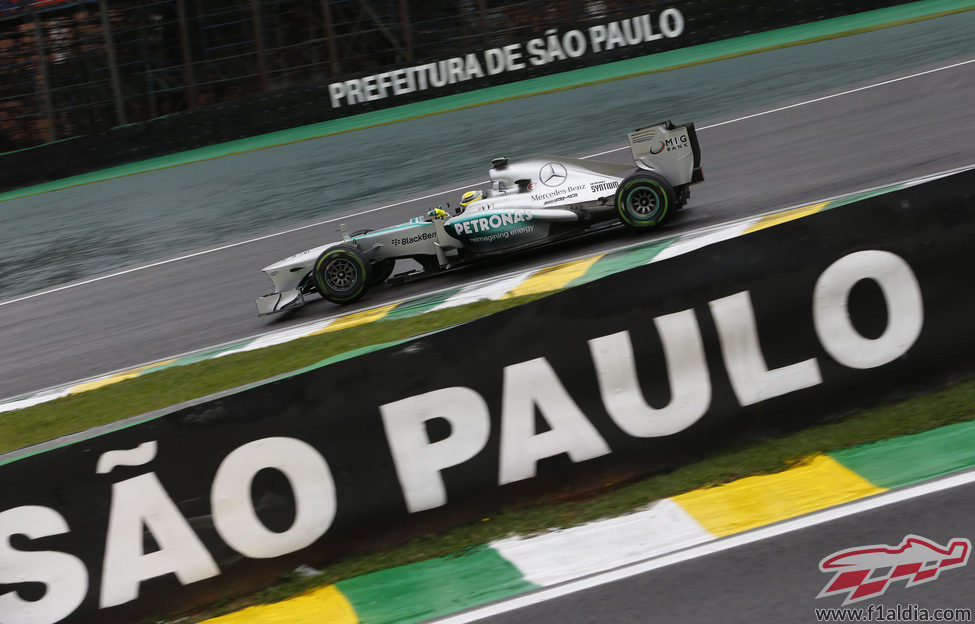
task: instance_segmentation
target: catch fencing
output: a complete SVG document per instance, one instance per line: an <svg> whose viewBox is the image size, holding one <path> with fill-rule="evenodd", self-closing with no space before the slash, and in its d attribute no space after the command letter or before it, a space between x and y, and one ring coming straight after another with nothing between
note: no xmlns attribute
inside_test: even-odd
<svg viewBox="0 0 975 624"><path fill-rule="evenodd" d="M461 1L355 0L1 0L0 5L0 153L94 133L253 96L280 95L289 103L311 87L455 57L545 36L550 30L581 29L643 14L677 10L687 34L678 41L631 47L611 55L562 65L550 71L746 34L896 4L897 0L858 0L840 3L818 0L784 3L772 0L741 5L715 0L687 0L649 4L635 0L467 0ZM282 126L330 118L327 94L315 92L300 102L305 107L320 106L320 115L283 115ZM224 113L224 123L247 134L267 130L262 124ZM197 145L237 138L220 131L198 133ZM524 78L534 72L523 72L515 76L500 76L493 82ZM188 118L182 129L188 132L194 118ZM454 91L482 85L455 85ZM117 149L123 162L129 150Z"/></svg>

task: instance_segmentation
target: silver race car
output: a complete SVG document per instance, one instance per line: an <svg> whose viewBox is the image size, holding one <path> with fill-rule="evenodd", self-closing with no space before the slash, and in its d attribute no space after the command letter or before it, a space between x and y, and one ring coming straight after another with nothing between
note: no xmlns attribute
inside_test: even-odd
<svg viewBox="0 0 975 624"><path fill-rule="evenodd" d="M639 129L628 135L634 166L548 155L513 163L505 157L492 160L490 189L475 193L476 201L465 202L451 215L439 208L405 223L378 230L342 235L344 239L301 252L262 269L274 283L274 292L257 299L258 314L265 315L302 306L305 296L315 292L333 303L348 304L357 301L372 287L390 278L397 259L415 259L425 273L443 271L485 257L545 244L618 223L636 230L654 230L688 201L690 185L704 181L700 163L700 150L693 124L675 125L669 121Z"/></svg>

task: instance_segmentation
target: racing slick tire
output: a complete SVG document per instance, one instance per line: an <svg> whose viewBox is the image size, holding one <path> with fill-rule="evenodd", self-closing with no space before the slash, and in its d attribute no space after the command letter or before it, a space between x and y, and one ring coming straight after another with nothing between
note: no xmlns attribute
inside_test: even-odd
<svg viewBox="0 0 975 624"><path fill-rule="evenodd" d="M372 263L372 281L368 285L373 286L384 283L393 273L393 269L396 265L396 258L388 258L385 260L381 260ZM361 230L357 230L348 235L354 238L373 231L371 228L366 228Z"/></svg>
<svg viewBox="0 0 975 624"><path fill-rule="evenodd" d="M341 245L325 250L316 260L313 271L315 284L322 297L329 301L340 304L350 304L360 299L366 292L373 281L373 268L358 249L351 245Z"/></svg>
<svg viewBox="0 0 975 624"><path fill-rule="evenodd" d="M373 274L370 286L372 286L380 284L390 277L394 269L396 261L395 258L389 258L372 263Z"/></svg>
<svg viewBox="0 0 975 624"><path fill-rule="evenodd" d="M677 207L677 199L673 188L666 178L650 171L638 171L621 182L614 197L614 204L620 220L626 227L637 230L649 230L660 226Z"/></svg>
<svg viewBox="0 0 975 624"><path fill-rule="evenodd" d="M390 277L395 266L395 259L391 258L372 263L373 273L372 281L370 282L370 286L378 285ZM366 228L355 231L350 234L352 238L367 234L375 230Z"/></svg>

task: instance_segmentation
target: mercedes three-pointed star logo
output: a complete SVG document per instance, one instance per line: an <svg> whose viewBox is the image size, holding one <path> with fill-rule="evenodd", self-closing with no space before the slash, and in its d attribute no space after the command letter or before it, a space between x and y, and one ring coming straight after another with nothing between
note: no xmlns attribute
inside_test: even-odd
<svg viewBox="0 0 975 624"><path fill-rule="evenodd" d="M562 184L567 178L567 170L562 164L550 162L542 166L539 172L539 180L545 185L551 187L556 187Z"/></svg>

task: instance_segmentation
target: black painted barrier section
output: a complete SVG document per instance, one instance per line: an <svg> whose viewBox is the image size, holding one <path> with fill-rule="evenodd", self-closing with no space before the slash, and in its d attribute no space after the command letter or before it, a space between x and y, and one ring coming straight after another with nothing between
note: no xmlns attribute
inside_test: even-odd
<svg viewBox="0 0 975 624"><path fill-rule="evenodd" d="M478 519L502 506L555 494L592 491L610 483L680 466L749 438L779 434L871 403L939 384L975 369L975 245L975 171L969 171L716 244L678 257L612 275L489 317L363 356L285 378L0 467L0 584L0 621L11 621L20 600L37 600L51 622L128 622L260 587L300 564L317 564L351 551L380 547L460 521Z"/></svg>
<svg viewBox="0 0 975 624"><path fill-rule="evenodd" d="M721 0L681 0L676 2L650 5L630 18L646 14L657 20L666 9L677 9L685 22L680 34L559 61L456 83L438 88L337 108L331 107L328 83L301 85L234 100L15 152L0 154L0 192L159 156L402 104L654 53L900 4L906 0L847 0L841 3L822 0L797 0L785 3L778 0L756 0L742 5ZM608 17L576 24L566 23L560 29L560 33L607 22ZM492 37L489 47L528 42ZM444 58L482 52L478 49L450 51ZM349 75L329 80L333 82L361 77ZM443 59L417 59L414 65ZM535 37L545 38L545 32L537 32ZM660 35L659 26L654 23L655 34ZM395 69L378 67L375 72Z"/></svg>

